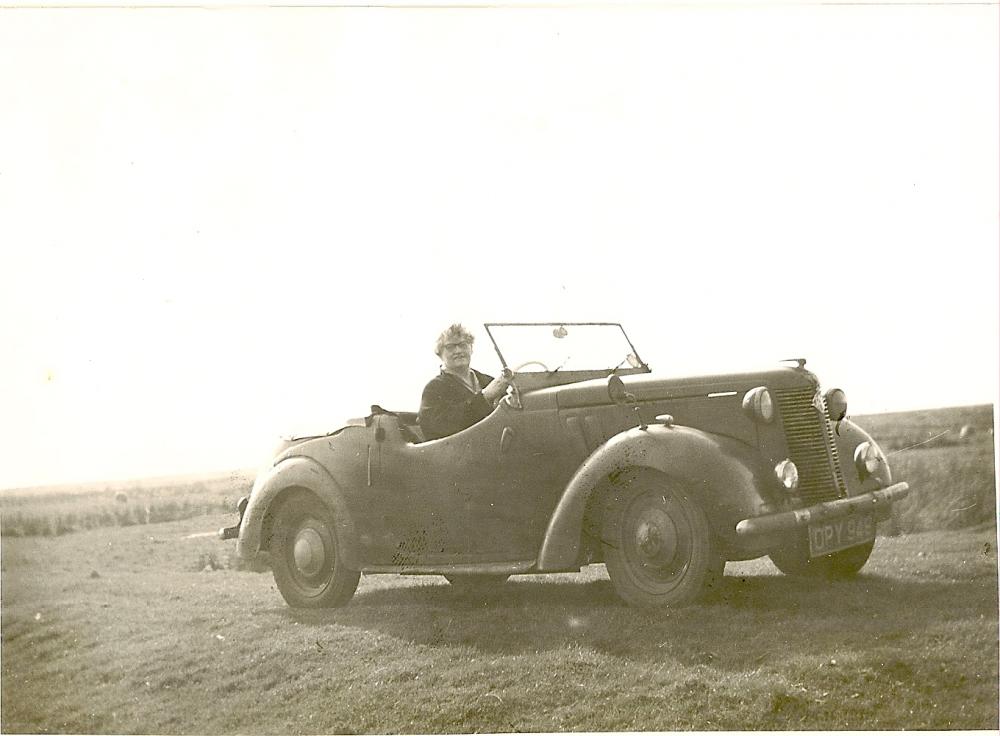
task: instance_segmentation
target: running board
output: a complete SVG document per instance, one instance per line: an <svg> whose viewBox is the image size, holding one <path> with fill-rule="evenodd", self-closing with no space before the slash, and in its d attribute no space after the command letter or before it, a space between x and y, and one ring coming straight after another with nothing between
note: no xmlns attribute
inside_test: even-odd
<svg viewBox="0 0 1000 736"><path fill-rule="evenodd" d="M487 563L430 564L412 565L407 564L397 565L366 565L361 568L361 572L368 574L381 574L388 573L395 574L428 575L472 574L495 575L504 574L511 575L532 572L536 571L536 560L513 562Z"/></svg>

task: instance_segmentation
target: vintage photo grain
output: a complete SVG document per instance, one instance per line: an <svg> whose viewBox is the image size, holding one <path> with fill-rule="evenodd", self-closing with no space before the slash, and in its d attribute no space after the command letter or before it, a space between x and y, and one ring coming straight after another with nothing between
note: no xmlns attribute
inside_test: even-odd
<svg viewBox="0 0 1000 736"><path fill-rule="evenodd" d="M997 449L1000 193L1000 13L996 4L744 2L413 4L10 4L0 7L0 644L0 730L6 733L268 734L925 730L997 731L998 724Z"/></svg>

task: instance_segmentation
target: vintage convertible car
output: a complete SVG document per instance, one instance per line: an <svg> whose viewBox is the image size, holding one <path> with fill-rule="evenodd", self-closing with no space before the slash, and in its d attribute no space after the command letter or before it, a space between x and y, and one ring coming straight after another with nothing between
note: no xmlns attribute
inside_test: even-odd
<svg viewBox="0 0 1000 736"><path fill-rule="evenodd" d="M719 583L726 562L768 555L784 573L837 578L858 573L873 550L877 521L888 516L891 504L909 491L906 483L893 483L884 454L865 432L846 418L846 398L838 388L823 392L801 358L765 371L678 378L656 377L642 361L620 325L614 323L485 324L505 370L512 370L513 387L489 417L452 436L423 442L416 414L373 407L370 414L323 436L297 437L284 443L239 506L240 522L219 532L223 540L238 537L238 554L246 560L268 555L278 589L291 607L341 606L353 596L361 573L442 574L455 586L474 590L502 584L510 575L575 571L602 561L620 598L639 606L681 605L695 600Z"/></svg>

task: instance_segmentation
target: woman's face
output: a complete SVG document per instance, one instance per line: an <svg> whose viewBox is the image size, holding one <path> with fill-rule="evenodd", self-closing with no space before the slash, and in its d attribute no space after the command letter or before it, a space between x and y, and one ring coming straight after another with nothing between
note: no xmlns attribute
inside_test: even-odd
<svg viewBox="0 0 1000 736"><path fill-rule="evenodd" d="M472 351L472 345L457 338L450 340L442 346L441 358L446 371L460 373L467 372L470 367Z"/></svg>

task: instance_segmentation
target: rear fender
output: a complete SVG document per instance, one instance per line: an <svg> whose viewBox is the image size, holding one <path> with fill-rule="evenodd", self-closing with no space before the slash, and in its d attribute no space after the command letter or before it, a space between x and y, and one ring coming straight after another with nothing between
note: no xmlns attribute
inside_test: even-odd
<svg viewBox="0 0 1000 736"><path fill-rule="evenodd" d="M344 541L345 563L349 569L360 569L360 564L356 558L357 542L355 527L348 512L342 489L325 468L316 461L306 457L293 457L281 461L267 472L260 475L255 482L240 528L237 549L239 556L246 560L253 560L268 544L265 522L270 512L277 510L291 492L300 489L310 491L332 510L338 535Z"/></svg>
<svg viewBox="0 0 1000 736"><path fill-rule="evenodd" d="M680 482L692 492L695 501L701 505L715 533L725 542L735 542L735 524L747 515L756 514L764 502L760 489L778 482L764 465L758 452L750 446L733 439L700 431L689 427L654 425L645 429L633 428L613 437L594 451L583 463L569 482L550 520L539 555L538 568L542 571L572 568L578 558L585 515L591 494L599 491L621 473L639 468L652 469Z"/></svg>

